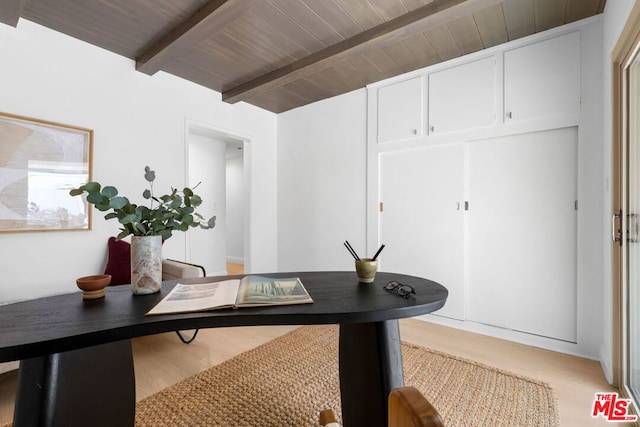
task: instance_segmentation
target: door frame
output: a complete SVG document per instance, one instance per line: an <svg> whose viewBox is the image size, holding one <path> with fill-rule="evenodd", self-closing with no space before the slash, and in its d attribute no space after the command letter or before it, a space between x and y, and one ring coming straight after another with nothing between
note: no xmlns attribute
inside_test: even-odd
<svg viewBox="0 0 640 427"><path fill-rule="evenodd" d="M626 97L626 82L625 75L628 66L640 46L640 2L636 2L626 22L612 54L612 189L611 200L612 236L615 231L615 225L613 220L614 214L620 214L620 237L626 236L626 210L625 201L626 185L625 178L626 174L627 122L625 117L627 112ZM627 302L625 286L624 273L626 266L624 244L614 242L610 239L612 264L612 385L618 388L625 397L630 398L625 388L626 364L626 306Z"/></svg>
<svg viewBox="0 0 640 427"><path fill-rule="evenodd" d="M184 141L185 160L185 182L188 182L190 169L189 160L189 135L194 130L217 139L224 140L232 140L243 143L243 169L244 191L243 199L245 208L243 254L245 272L251 271L251 266L252 262L251 257L252 250L251 249L250 221L251 207L251 178L252 174L251 167L251 155L252 149L251 138L249 135L190 119L185 119ZM188 258L190 254L189 238L188 232L185 241L185 254Z"/></svg>

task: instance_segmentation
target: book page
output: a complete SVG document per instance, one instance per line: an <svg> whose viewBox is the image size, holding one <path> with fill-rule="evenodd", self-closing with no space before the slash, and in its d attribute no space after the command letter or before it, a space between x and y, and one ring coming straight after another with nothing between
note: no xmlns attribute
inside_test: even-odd
<svg viewBox="0 0 640 427"><path fill-rule="evenodd" d="M273 278L261 276L252 275L244 277L241 281L236 303L237 307L244 306L279 305L305 303L312 303L313 301L298 278Z"/></svg>
<svg viewBox="0 0 640 427"><path fill-rule="evenodd" d="M233 307L237 296L240 281L236 279L223 281L192 284L188 284L178 283L166 297L151 310L147 314L147 315L200 311L226 307Z"/></svg>

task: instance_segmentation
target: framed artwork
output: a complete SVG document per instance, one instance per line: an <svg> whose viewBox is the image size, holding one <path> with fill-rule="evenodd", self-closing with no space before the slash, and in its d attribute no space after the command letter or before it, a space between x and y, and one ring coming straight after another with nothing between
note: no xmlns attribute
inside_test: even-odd
<svg viewBox="0 0 640 427"><path fill-rule="evenodd" d="M85 198L69 196L69 191L91 180L93 130L4 113L0 113L0 232L16 232L89 230L91 226L91 212Z"/></svg>

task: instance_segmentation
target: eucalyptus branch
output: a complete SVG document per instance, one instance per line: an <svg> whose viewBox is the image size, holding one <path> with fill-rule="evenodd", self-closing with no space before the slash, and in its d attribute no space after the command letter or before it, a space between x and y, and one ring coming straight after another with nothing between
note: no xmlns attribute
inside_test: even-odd
<svg viewBox="0 0 640 427"><path fill-rule="evenodd" d="M185 187L181 193L173 187L170 193L157 198L153 192L153 186L156 175L147 165L145 171L145 179L149 184L149 189L143 190L143 198L150 199L150 207L140 206L130 202L128 198L118 195L118 190L112 186L102 187L98 182L91 182L70 191L70 196L77 196L87 193L87 202L93 204L98 210L106 212L112 210L105 215L105 219L117 219L122 226L117 238L121 239L129 235L143 236L148 235L161 235L164 241L170 238L174 231L186 231L191 227L198 227L204 229L210 229L215 227L216 216L211 217L207 220L201 215L195 212L196 208L202 204L202 200L191 188ZM153 201L158 202L158 206L154 208ZM198 188L199 183L192 188Z"/></svg>

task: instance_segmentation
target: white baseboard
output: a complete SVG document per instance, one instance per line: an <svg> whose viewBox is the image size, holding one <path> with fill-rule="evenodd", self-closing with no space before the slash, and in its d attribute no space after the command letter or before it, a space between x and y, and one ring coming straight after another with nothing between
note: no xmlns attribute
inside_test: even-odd
<svg viewBox="0 0 640 427"><path fill-rule="evenodd" d="M497 327L466 320L459 320L431 314L416 317L416 319L470 332L493 337L522 344L567 354L593 360L599 361L597 356L585 354L576 343L573 343L555 339Z"/></svg>
<svg viewBox="0 0 640 427"><path fill-rule="evenodd" d="M613 370L611 362L611 353L604 345L600 347L600 364L604 374L606 380L609 384L613 384Z"/></svg>

